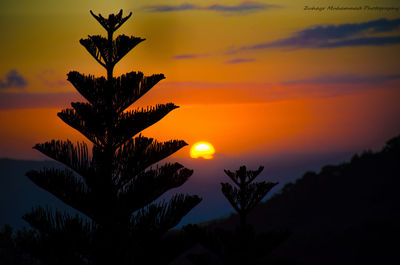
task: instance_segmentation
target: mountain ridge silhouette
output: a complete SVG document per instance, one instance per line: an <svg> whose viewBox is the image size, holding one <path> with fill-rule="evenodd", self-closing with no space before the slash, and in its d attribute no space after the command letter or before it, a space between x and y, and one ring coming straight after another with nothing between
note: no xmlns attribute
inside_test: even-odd
<svg viewBox="0 0 400 265"><path fill-rule="evenodd" d="M248 222L253 225L256 231L261 232L283 229L288 229L291 233L290 237L280 246L264 258L268 260L280 260L289 261L293 264L390 264L399 258L396 254L398 245L397 241L400 235L400 194L397 190L400 186L400 135L387 142L386 146L379 152L366 151L359 155L354 155L350 161L342 164L324 166L319 173L308 172L294 182L286 184L281 191L255 208L249 215ZM233 229L239 222L238 215L232 215L228 218L207 223L209 227L218 227L226 229Z"/></svg>

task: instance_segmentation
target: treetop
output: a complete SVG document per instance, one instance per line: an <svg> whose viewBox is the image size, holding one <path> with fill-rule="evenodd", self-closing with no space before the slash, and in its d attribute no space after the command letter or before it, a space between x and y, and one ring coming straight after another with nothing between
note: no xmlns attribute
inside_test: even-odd
<svg viewBox="0 0 400 265"><path fill-rule="evenodd" d="M132 13L132 12L127 16L126 17L122 17L123 10L121 9L118 14L109 14L108 19L104 18L101 14L96 15L90 10L91 15L104 27L107 32L113 32L117 30L123 23L131 17Z"/></svg>

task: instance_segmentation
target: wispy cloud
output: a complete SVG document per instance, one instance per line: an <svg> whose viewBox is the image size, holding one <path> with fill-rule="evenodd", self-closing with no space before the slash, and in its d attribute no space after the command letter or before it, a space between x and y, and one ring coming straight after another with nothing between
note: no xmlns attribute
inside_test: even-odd
<svg viewBox="0 0 400 265"><path fill-rule="evenodd" d="M207 10L212 10L222 12L252 12L260 10L264 10L272 8L276 8L279 7L275 5L271 5L255 2L244 2L237 5L230 6L226 5L225 5L216 4L203 8Z"/></svg>
<svg viewBox="0 0 400 265"><path fill-rule="evenodd" d="M292 80L276 83L246 82L193 82L188 81L174 82L161 82L158 89L147 95L142 103L146 105L152 105L161 102L173 102L179 105L184 104L227 104L260 103L311 98L323 98L340 96L358 93L364 91L378 89L399 89L400 79L400 74L388 74L365 76L353 74L343 75L319 76L311 78L298 80ZM10 109L35 108L59 108L68 107L71 101L86 101L76 92L52 93L12 93L0 92L0 110Z"/></svg>
<svg viewBox="0 0 400 265"><path fill-rule="evenodd" d="M284 100L289 100L313 98L324 98L341 96L355 94L366 91L381 89L399 89L400 79L400 75L387 75L362 76L352 75L342 75L327 77L318 77L306 80L298 80L274 83L244 82L223 82L219 83L211 82L168 82L160 83L159 89L152 92L152 94L147 96L147 100L153 104L159 102L159 98L165 101L172 101L178 104L231 104L272 102Z"/></svg>
<svg viewBox="0 0 400 265"><path fill-rule="evenodd" d="M330 76L328 75L324 76L320 76L313 78L297 80L282 82L281 85L289 86L296 85L341 85L372 84L377 84L386 83L395 80L400 80L400 74L384 75L361 76L359 75L347 74L349 75L344 75Z"/></svg>
<svg viewBox="0 0 400 265"><path fill-rule="evenodd" d="M205 10L221 12L226 13L249 13L269 9L273 8L277 8L280 6L274 5L266 4L253 1L247 1L234 5L212 4L213 5L203 6L187 3L180 4L176 5L154 5L144 6L143 9L149 12L169 12L178 11L199 10Z"/></svg>
<svg viewBox="0 0 400 265"><path fill-rule="evenodd" d="M204 56L205 55L197 54L179 54L181 55L176 55L171 58L179 60L184 59L192 59Z"/></svg>
<svg viewBox="0 0 400 265"><path fill-rule="evenodd" d="M53 93L29 93L25 92L19 93L8 93L0 92L0 110L11 109L17 109L40 108L55 108L68 107L71 101L85 101L79 94L75 92Z"/></svg>
<svg viewBox="0 0 400 265"><path fill-rule="evenodd" d="M297 49L306 48L316 49L345 47L352 46L380 46L396 44L400 44L400 36L399 32L395 32L400 28L400 19L395 19L391 20L387 19L380 19L361 23L344 24L334 25L330 24L326 25L319 25L302 30L295 33L290 37L274 41L245 46L230 51L229 53L234 53L246 50L257 50L275 47L285 47ZM386 34L394 32L396 33L393 35L387 36L377 35L385 33Z"/></svg>
<svg viewBox="0 0 400 265"><path fill-rule="evenodd" d="M156 5L144 6L143 9L150 12L165 12L178 11L182 11L189 10L198 9L198 6L192 4L184 3L185 4L173 5Z"/></svg>
<svg viewBox="0 0 400 265"><path fill-rule="evenodd" d="M27 84L27 80L17 72L18 71L14 69L12 70L11 70L6 74L4 78L0 78L0 91L2 91L10 89L15 89L22 90Z"/></svg>
<svg viewBox="0 0 400 265"><path fill-rule="evenodd" d="M237 58L235 59L229 60L224 63L229 64L237 64L244 63L253 62L256 60L252 58Z"/></svg>

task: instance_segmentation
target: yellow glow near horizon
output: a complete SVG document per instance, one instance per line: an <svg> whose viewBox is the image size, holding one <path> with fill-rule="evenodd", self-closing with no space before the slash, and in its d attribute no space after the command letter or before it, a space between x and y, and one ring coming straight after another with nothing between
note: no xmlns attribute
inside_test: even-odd
<svg viewBox="0 0 400 265"><path fill-rule="evenodd" d="M198 142L193 145L192 146L190 150L190 156L193 158L197 158L212 159L214 154L215 154L215 150L213 146L208 142L201 141L203 142Z"/></svg>

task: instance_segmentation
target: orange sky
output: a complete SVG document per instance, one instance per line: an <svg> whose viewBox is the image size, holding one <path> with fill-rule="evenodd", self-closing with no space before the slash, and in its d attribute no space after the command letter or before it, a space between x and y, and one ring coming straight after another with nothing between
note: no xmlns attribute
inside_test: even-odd
<svg viewBox="0 0 400 265"><path fill-rule="evenodd" d="M180 106L161 121L144 131L143 135L163 140L182 139L190 144L203 140L211 142L218 153L235 156L246 154L268 155L286 153L349 151L380 147L387 139L400 133L400 71L399 50L400 38L400 11L304 11L304 3L289 1L232 1L228 4L223 1L135 1L134 5L127 1L48 1L15 1L5 0L0 3L0 32L5 40L0 47L0 157L44 159L31 148L35 143L56 139L87 140L56 117L58 109L67 106L76 90L64 80L69 70L77 70L87 74L105 75L104 71L77 41L89 34L104 34L101 27L90 15L88 10L107 13L123 8L125 12L133 11L135 15L117 32L147 38L124 58L114 71L116 75L131 71L143 71L147 74L164 73L167 77L133 106L172 102ZM310 6L327 6L330 1L309 1ZM360 1L336 1L343 6L356 6ZM398 2L386 0L378 3L386 7L397 6ZM175 155L181 157L189 157L189 150L188 146ZM15 79L26 81L18 83L8 75L16 72ZM377 3L364 0L363 4Z"/></svg>

